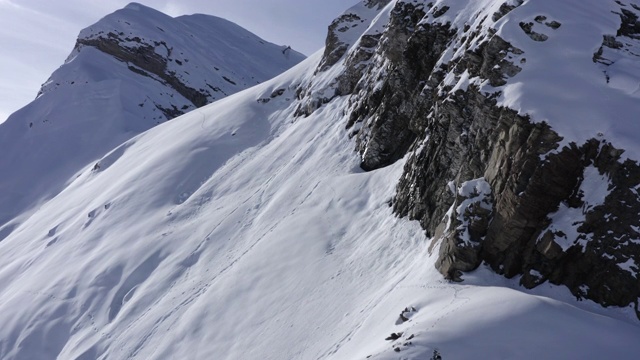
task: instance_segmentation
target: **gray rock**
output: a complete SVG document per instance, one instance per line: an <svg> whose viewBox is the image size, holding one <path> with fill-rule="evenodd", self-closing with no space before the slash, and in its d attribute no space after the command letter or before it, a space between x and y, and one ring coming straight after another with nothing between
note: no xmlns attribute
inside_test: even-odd
<svg viewBox="0 0 640 360"><path fill-rule="evenodd" d="M535 41L542 42L548 40L548 36L544 34L533 31L534 22L520 22L519 25L522 30L533 40Z"/></svg>
<svg viewBox="0 0 640 360"><path fill-rule="evenodd" d="M366 170L371 170L391 164L403 156L417 137L421 135L421 129L414 127L418 123L411 123L411 119L423 118L427 112L425 98L421 94L426 83L447 43L454 35L447 25L432 27L418 26L418 22L426 15L425 8L413 4L399 2L392 12L389 26L380 42L377 61L370 66L375 67L387 65L379 77L363 77L356 73L347 72L346 77L365 79L352 88L346 90L362 92L367 95L354 99L348 128L359 122L363 124L355 135L357 149L362 155L361 167Z"/></svg>
<svg viewBox="0 0 640 360"><path fill-rule="evenodd" d="M160 55L155 51L155 47L149 44L144 43L138 37L130 38L122 38L121 35L114 33L108 33L106 37L102 37L91 39L78 38L76 48L83 46L92 46L105 53L110 55L119 60L129 64L129 70L145 76L155 76L163 80L165 84L171 87L191 102L197 107L201 107L210 102L207 97L207 94L190 87L181 81L174 72L167 70L168 59ZM158 107L165 115L169 119L182 115L183 111L174 107L173 109L167 109ZM139 44L139 46L133 47L120 46L125 42L130 44L134 42ZM166 44L158 43L157 46L166 46Z"/></svg>
<svg viewBox="0 0 640 360"><path fill-rule="evenodd" d="M560 28L562 24L556 21L549 21L551 22L546 22L545 25L555 30L556 29Z"/></svg>
<svg viewBox="0 0 640 360"><path fill-rule="evenodd" d="M325 71L338 62L345 55L351 44L347 44L340 39L339 33L344 32L354 26L360 26L362 19L356 14L347 12L333 21L329 26L325 46L323 57L318 67L318 72L322 72ZM374 8L381 9L388 4L392 0L368 0L365 5L370 8Z"/></svg>
<svg viewBox="0 0 640 360"><path fill-rule="evenodd" d="M525 0L519 0L514 4L510 4L510 2L506 2L502 4L497 12L492 15L492 20L495 22L499 21L500 19L517 7L523 4Z"/></svg>

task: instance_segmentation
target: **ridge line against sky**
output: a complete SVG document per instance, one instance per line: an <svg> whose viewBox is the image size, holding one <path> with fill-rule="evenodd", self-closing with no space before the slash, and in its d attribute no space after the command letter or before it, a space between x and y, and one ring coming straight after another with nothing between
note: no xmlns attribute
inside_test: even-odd
<svg viewBox="0 0 640 360"><path fill-rule="evenodd" d="M4 122L9 115L33 100L41 86L56 69L61 65L72 50L79 32L103 17L127 5L129 0L98 1L94 0L0 0L0 20L4 25L0 30L0 46L3 50L0 56L0 123ZM217 16L232 21L268 41L282 45L289 45L308 56L323 47L328 27L332 20L359 0L330 0L316 1L284 0L218 0L214 1L196 0L137 0L137 2L173 16L201 13Z"/></svg>

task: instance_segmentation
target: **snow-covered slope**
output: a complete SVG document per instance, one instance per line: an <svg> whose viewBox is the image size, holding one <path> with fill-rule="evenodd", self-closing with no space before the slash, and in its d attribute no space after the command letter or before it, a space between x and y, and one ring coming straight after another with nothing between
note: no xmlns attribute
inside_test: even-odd
<svg viewBox="0 0 640 360"><path fill-rule="evenodd" d="M481 351L489 357L534 358L566 358L567 354L586 357L598 352L624 356L640 353L635 337L640 335L638 326L577 308L574 302L565 303L504 288L486 287L492 281L479 280L480 286L445 283L433 266L434 257L418 224L393 217L388 202L402 168L401 163L372 173L360 171L340 115L346 99L337 99L307 118L292 122L295 88L314 71L320 57L315 56L287 74L159 126L123 144L99 161L99 170L88 164L63 192L56 196L0 243L2 324L0 352L5 359L81 358L142 359L192 358L197 359L306 359L397 358L387 336L403 331L403 340L394 342L412 359L430 355L436 347L448 358L462 358ZM407 307L416 309L405 314L411 321L398 325L399 314ZM271 98L271 94L283 88L282 95ZM491 278L488 272L477 276Z"/></svg>
<svg viewBox="0 0 640 360"><path fill-rule="evenodd" d="M445 281L435 267L441 244L429 242L418 222L396 217L390 204L410 156L404 157L386 167L364 173L360 167L362 158L353 152L353 133L345 131L355 97L328 94L348 67L349 55L358 53L362 36L329 68L317 71L324 57L321 52L274 79L157 126L129 140L96 161L85 165L60 193L7 233L0 247L0 359L429 359L437 352L445 359L535 359L600 358L635 359L640 355L639 328L633 308L604 308L588 300L578 302L566 289L545 284L529 292L484 267L466 275L464 284ZM398 2L365 1L360 5L361 34L372 35L384 28ZM475 183L485 196L491 192L480 182L462 184L461 196L470 194Z"/></svg>
<svg viewBox="0 0 640 360"><path fill-rule="evenodd" d="M302 60L304 56L286 47L269 43L229 21L212 16L195 15L173 18L145 6L133 3L111 14L81 32L75 48L64 65L59 68L43 86L37 99L11 116L8 121L0 125L0 210L0 226L35 203L58 192L65 181L83 165L135 135L172 118L216 100L274 77Z"/></svg>

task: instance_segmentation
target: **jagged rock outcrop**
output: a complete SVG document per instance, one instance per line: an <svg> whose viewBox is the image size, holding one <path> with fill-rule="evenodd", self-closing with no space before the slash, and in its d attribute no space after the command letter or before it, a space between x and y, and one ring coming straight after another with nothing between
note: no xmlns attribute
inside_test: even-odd
<svg viewBox="0 0 640 360"><path fill-rule="evenodd" d="M352 44L354 37L348 35L356 30L360 30L354 28L368 26L363 16L361 7L368 9L380 10L392 0L367 0L346 12L331 23L328 30L323 57L318 67L318 71L325 71L337 63L345 55Z"/></svg>
<svg viewBox="0 0 640 360"><path fill-rule="evenodd" d="M300 85L297 90L296 96L301 102L296 109L295 116L308 116L320 107L338 96L351 94L363 75L377 50L382 33L382 29L370 26L374 17L392 1L388 0L365 0L349 9L329 25L324 54L314 74L318 74L328 70L342 60L347 69L329 85L309 83ZM347 52L355 47L355 51Z"/></svg>
<svg viewBox="0 0 640 360"><path fill-rule="evenodd" d="M396 214L418 220L439 247L438 269L449 279L460 281L464 272L474 270L484 262L498 273L510 278L520 276L521 285L531 288L547 281L567 286L576 297L591 299L605 306L635 306L638 316L640 244L640 167L635 160L624 157L625 149L620 149L602 134L581 140L567 139L550 124L503 105L503 88L527 66L527 50L514 46L501 36L495 25L525 2L507 1L484 15L480 12L466 22L456 24L443 2L398 1L388 12L388 25L384 33L373 37L365 33L360 43L349 51L344 61L345 70L332 85L336 94L325 98L324 103L339 95L350 95L348 128L362 157L363 170L374 170L409 156L392 205ZM603 46L592 58L606 68L622 56L636 56L628 47L640 31L636 7L619 3L620 30L614 35L605 35ZM535 14L515 24L532 42L549 42L563 24L546 15ZM326 51L321 67L338 62L334 51ZM306 109L311 112L323 101Z"/></svg>

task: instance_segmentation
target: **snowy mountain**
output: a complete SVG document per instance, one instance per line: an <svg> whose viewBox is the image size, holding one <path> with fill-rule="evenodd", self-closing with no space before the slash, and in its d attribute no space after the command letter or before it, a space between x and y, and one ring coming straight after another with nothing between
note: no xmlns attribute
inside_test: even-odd
<svg viewBox="0 0 640 360"><path fill-rule="evenodd" d="M45 199L55 195L82 165L97 159L124 141L160 123L269 79L301 61L305 57L287 47L269 43L229 21L212 16L194 15L174 18L139 4L133 3L80 32L76 46L64 65L59 68L43 86L36 100L11 116L6 123L0 125L0 204L7 204L0 208L0 225Z"/></svg>
<svg viewBox="0 0 640 360"><path fill-rule="evenodd" d="M16 216L0 233L0 359L504 359L639 358L637 302L637 192L640 182L636 144L634 74L639 7L623 1L616 1L366 0L352 7L330 25L326 48L275 78L154 127L126 141L95 161L72 160L79 168L58 193L28 214ZM9 137L13 128L0 127L1 136ZM33 174L43 177L46 167Z"/></svg>

